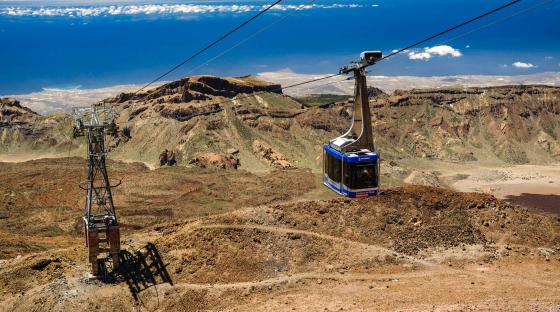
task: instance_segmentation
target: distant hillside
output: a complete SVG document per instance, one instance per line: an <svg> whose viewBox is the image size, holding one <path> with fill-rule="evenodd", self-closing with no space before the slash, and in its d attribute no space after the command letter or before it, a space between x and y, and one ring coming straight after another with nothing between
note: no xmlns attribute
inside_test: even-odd
<svg viewBox="0 0 560 312"><path fill-rule="evenodd" d="M413 156L459 161L466 160L500 160L507 163L545 162L560 158L560 88L544 86L503 86L499 87L475 88L424 89L407 91L395 91L391 96L374 99L372 105L373 123L380 145L395 153L404 152Z"/></svg>
<svg viewBox="0 0 560 312"><path fill-rule="evenodd" d="M139 94L125 93L100 103L113 106L119 114L117 122L119 129L115 137L109 138L112 158L157 164L160 153L165 149L176 151L179 165L215 165L228 168L232 166L256 172L262 172L285 167L301 167L321 170L321 145L348 129L351 116L350 104L341 97L320 95L297 99L281 94L278 86L252 77L224 78L209 76L195 76L176 81ZM372 88L370 91L375 141L386 159L411 158L430 158L448 161L485 161L511 163L546 163L560 160L560 88L543 86L503 86L505 87L426 89L395 92L389 95ZM41 116L17 106L13 104L2 104L3 116L14 110L18 111L19 117L3 118L0 125L2 142L0 153L57 153L62 156L84 154L83 138L71 139L71 117L65 114ZM258 91L255 96L244 96Z"/></svg>
<svg viewBox="0 0 560 312"><path fill-rule="evenodd" d="M267 171L273 168L270 160L264 158L253 146L256 141L266 142L277 150L282 150L281 155L307 167L316 167L315 161L308 163L313 148L326 138L320 133L317 138L306 135L302 130L290 127L297 122L295 117L305 111L300 103L280 93L280 86L249 77L233 78L220 78L209 76L195 76L170 83L136 96L124 93L113 99L107 99L103 103L114 105L120 116L117 122L122 129L126 128L131 134L129 140L115 148L114 157L138 160L154 163L163 149L177 151L179 164L186 165L205 155L212 154L225 155L228 150L235 151L235 156L240 159L241 167L253 171ZM242 96L253 92L260 92L253 97Z"/></svg>
<svg viewBox="0 0 560 312"><path fill-rule="evenodd" d="M66 114L58 114L47 116L42 116L33 111L28 108L23 107L16 99L0 98L0 153L24 154L29 152L48 153L58 153L63 150L76 149L77 147L71 140L71 117Z"/></svg>

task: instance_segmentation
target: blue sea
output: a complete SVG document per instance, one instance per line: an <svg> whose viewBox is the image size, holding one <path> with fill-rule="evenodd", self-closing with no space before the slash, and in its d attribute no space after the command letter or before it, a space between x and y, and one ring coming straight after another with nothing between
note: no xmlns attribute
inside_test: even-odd
<svg viewBox="0 0 560 312"><path fill-rule="evenodd" d="M0 94L17 94L38 91L44 88L93 88L123 84L141 84L149 81L262 9L270 1L190 1L186 2L120 1L0 1ZM497 0L425 0L325 0L307 1L284 0L281 6L264 14L246 27L165 79L172 80L190 74L241 75L289 69L298 73L332 73L356 58L362 50L379 50L388 53L505 3ZM514 75L560 71L560 1L525 0L485 19L380 63L370 70L373 75L409 75L418 76L478 74ZM198 66L247 38L251 38L210 63Z"/></svg>

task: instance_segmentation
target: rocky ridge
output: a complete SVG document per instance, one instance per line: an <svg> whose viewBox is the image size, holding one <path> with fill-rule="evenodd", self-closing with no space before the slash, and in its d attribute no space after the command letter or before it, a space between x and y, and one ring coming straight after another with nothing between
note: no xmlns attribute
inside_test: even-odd
<svg viewBox="0 0 560 312"><path fill-rule="evenodd" d="M176 151L179 165L187 165L204 154L226 155L226 149L237 149L241 167L251 171L268 171L279 167L264 157L253 145L255 141L264 142L282 156L284 161L294 166L321 170L320 161L316 159L324 143L348 129L351 118L351 104L347 101L319 104L310 97L300 100L281 94L278 86L252 77L224 78L209 76L195 76L176 81L138 94L129 93L101 101L114 106L119 115L117 123L121 131L109 143L115 158L156 163L158 154L165 149ZM370 87L373 127L376 144L384 153L385 159L422 158L458 162L483 160L510 164L554 162L560 159L560 88L544 86L504 86L500 87L398 90L389 95L376 88ZM2 133L3 151L28 152L29 148L40 152L46 149L79 155L82 142L70 138L71 118L67 115L39 116L18 106L17 111L27 120L24 129L16 129L12 120L10 129L6 130L5 121Z"/></svg>
<svg viewBox="0 0 560 312"><path fill-rule="evenodd" d="M389 96L375 98L372 102L373 125L381 145L396 152L400 149L415 157L432 158L456 161L470 161L489 156L484 154L489 150L499 161L518 164L560 158L560 145L558 144L560 136L560 88L544 86L501 86L503 87L430 89L403 91L398 90Z"/></svg>
<svg viewBox="0 0 560 312"><path fill-rule="evenodd" d="M0 123L5 124L12 122L22 122L29 118L37 116L38 114L28 108L21 105L19 101L11 98L0 98Z"/></svg>
<svg viewBox="0 0 560 312"><path fill-rule="evenodd" d="M48 116L42 116L28 108L21 105L17 100L9 98L2 98L0 101L0 152L19 153L27 153L38 150L42 152L50 152L69 148L76 148L76 146L72 147L71 137L71 133L64 130L71 131L70 123L71 119L69 115L65 114L56 114Z"/></svg>

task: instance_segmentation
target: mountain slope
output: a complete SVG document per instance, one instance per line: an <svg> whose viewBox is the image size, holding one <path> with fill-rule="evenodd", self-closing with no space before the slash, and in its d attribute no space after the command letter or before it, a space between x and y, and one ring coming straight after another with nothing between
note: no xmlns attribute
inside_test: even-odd
<svg viewBox="0 0 560 312"><path fill-rule="evenodd" d="M560 88L543 86L503 86L505 87L431 89L404 91L396 91L391 96L373 100L373 123L381 145L388 148L395 147L410 155L456 161L473 160L494 160L509 163L545 162L560 159Z"/></svg>
<svg viewBox="0 0 560 312"><path fill-rule="evenodd" d="M48 116L42 116L25 107L21 106L17 100L6 98L0 99L0 153L22 154L31 153L49 154L50 153L60 153L79 147L71 140L71 117L66 114L56 114Z"/></svg>
<svg viewBox="0 0 560 312"><path fill-rule="evenodd" d="M233 156L240 161L240 168L256 172L270 171L275 167L267 157L273 154L294 166L321 170L321 145L348 129L351 118L351 106L347 101L333 102L337 97L307 97L300 100L284 95L279 90L279 85L271 84L251 77L221 78L210 76L195 76L176 81L138 94L122 94L99 103L113 106L119 115L117 122L119 129L115 137L109 138L112 158L156 164L159 154L166 149L176 151L179 165L189 165L201 157L224 158ZM447 161L479 161L497 163L548 163L560 160L560 88L543 86L502 86L504 87L427 89L394 92L389 95L371 88L372 120L376 144L384 154L384 159L415 158L437 159ZM79 155L83 153L83 139L70 139L70 117L66 115L41 116L27 111L17 121L3 122L1 152L20 153L53 153ZM258 150L261 142L270 147L270 152ZM320 106L317 101L331 101Z"/></svg>

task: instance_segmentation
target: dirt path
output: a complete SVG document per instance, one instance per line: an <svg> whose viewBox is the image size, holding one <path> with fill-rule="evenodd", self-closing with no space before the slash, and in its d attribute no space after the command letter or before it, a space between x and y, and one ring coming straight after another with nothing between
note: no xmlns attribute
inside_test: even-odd
<svg viewBox="0 0 560 312"><path fill-rule="evenodd" d="M505 199L511 202L528 208L537 211L552 213L560 215L560 165L541 166L539 165L517 165L519 166L501 167L486 167L482 166L470 167L455 166L455 168L442 168L440 178L448 183L453 189L464 192L481 192L491 194L498 198Z"/></svg>
<svg viewBox="0 0 560 312"><path fill-rule="evenodd" d="M461 269L442 267L435 270L426 270L386 273L320 273L310 272L276 277L259 281L221 284L203 284L179 283L173 286L176 296L192 296L193 291L206 294L207 299L216 296L227 301L223 294L235 292L239 294L234 303L225 304L236 311L367 311L505 311L545 311L560 306L559 273L545 273L553 267L540 263L524 262L520 265L517 260L511 259L483 266L474 264ZM161 292L171 291L172 287L162 284ZM209 302L207 307L211 310L222 310Z"/></svg>
<svg viewBox="0 0 560 312"><path fill-rule="evenodd" d="M210 224L208 225L203 225L192 227L190 228L193 230L204 228L213 229L213 228L226 229L236 229L247 230L253 229L265 232L287 234L295 234L311 236L315 238L323 239L353 245L366 250L370 251L369 256L390 255L395 255L409 261L409 262L418 264L427 267L434 267L438 266L437 264L403 254L390 249L375 245L368 244L343 238L306 230L302 230L287 228L275 226L229 224Z"/></svg>
<svg viewBox="0 0 560 312"><path fill-rule="evenodd" d="M57 158L66 157L69 155L55 154L0 154L0 162L15 163L20 163L34 160L43 159L50 159Z"/></svg>
<svg viewBox="0 0 560 312"><path fill-rule="evenodd" d="M442 177L454 177L458 178L451 185L458 190L467 192L478 191L495 194L498 198L507 195L517 195L523 193L539 191L543 194L559 194L560 190L560 165L550 166L526 165L518 165L520 166L502 167L478 167L467 169L450 171L444 170Z"/></svg>

